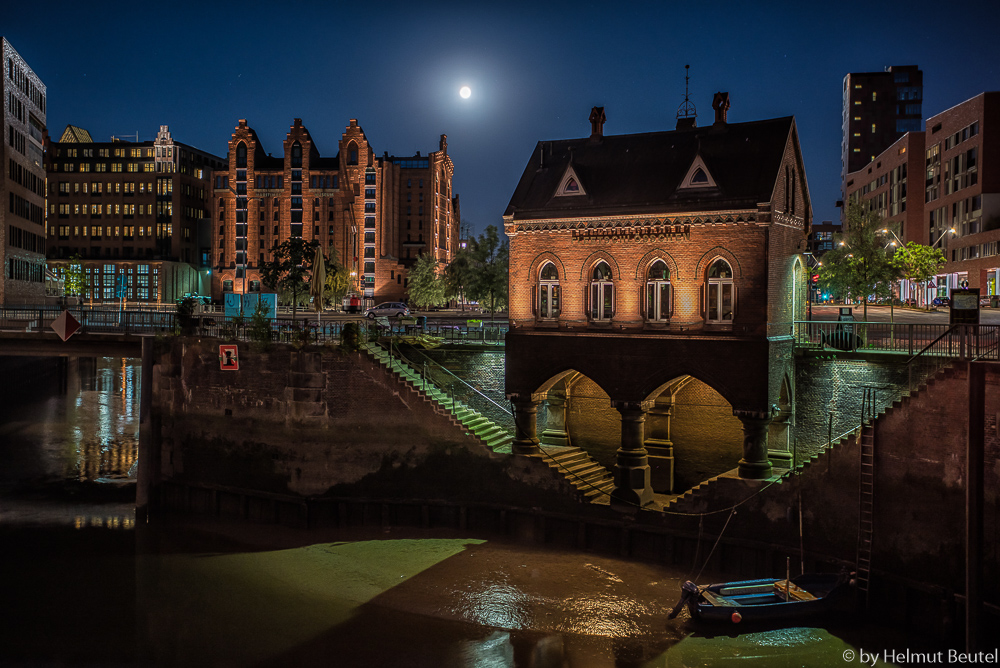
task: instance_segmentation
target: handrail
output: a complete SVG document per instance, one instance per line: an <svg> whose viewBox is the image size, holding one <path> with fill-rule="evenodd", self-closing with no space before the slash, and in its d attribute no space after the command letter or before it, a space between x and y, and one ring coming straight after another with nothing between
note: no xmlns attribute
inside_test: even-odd
<svg viewBox="0 0 1000 668"><path fill-rule="evenodd" d="M421 351L417 350L416 348L412 348L413 351L418 353L442 370L448 375L467 387L473 392L485 399L505 413L511 413L510 409L500 404L471 385L461 378L457 376L435 360ZM397 345L397 352L402 359L402 356Z"/></svg>
<svg viewBox="0 0 1000 668"><path fill-rule="evenodd" d="M914 360L919 357L931 347L950 333L960 325L951 325L948 329L926 346L907 360L906 364L907 366Z"/></svg>

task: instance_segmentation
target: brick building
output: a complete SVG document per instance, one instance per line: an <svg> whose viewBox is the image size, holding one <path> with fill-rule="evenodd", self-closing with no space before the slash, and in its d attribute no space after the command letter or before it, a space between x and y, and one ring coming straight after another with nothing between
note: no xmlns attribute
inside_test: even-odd
<svg viewBox="0 0 1000 668"><path fill-rule="evenodd" d="M744 428L739 475L756 479L770 475L769 433L775 459L786 456L792 410L792 322L805 316L806 276L802 255L811 218L811 206L794 119L790 117L746 123L728 123L729 94L716 94L714 124L700 129L693 118L681 118L675 131L616 136L603 134L604 108L593 109L591 137L537 143L503 218L510 243L510 332L507 338L507 390L517 413L516 451L527 454L538 452L537 413L543 402L548 421L542 442L559 443L582 439L566 432L565 416L574 401L574 387L597 386L621 416L621 440L617 458L615 499L626 504L648 505L653 491L670 491L674 456L670 425L679 391L694 378L722 397ZM736 467L738 456L725 469Z"/></svg>
<svg viewBox="0 0 1000 668"><path fill-rule="evenodd" d="M458 198L452 194L453 163L447 152L446 135L441 136L438 150L426 156L377 156L357 120L351 119L332 157L323 157L301 119L295 119L283 144L281 158L267 153L254 130L240 119L228 145L228 166L214 173L214 194L212 205L213 298L229 292L261 291L260 264L270 258L270 248L292 237L318 241L328 255L335 253L352 275L352 293L362 297L368 306L378 301L403 299L407 286L406 271L421 253L431 253L446 265L458 249Z"/></svg>
<svg viewBox="0 0 1000 668"><path fill-rule="evenodd" d="M0 140L0 157L2 164L0 175L0 304L42 303L45 295L45 171L43 161L44 136L46 128L46 87L5 38L0 38L3 71L0 82L4 106L2 136Z"/></svg>
<svg viewBox="0 0 1000 668"><path fill-rule="evenodd" d="M859 170L884 151L906 132L919 132L922 128L922 71L916 66L889 66L882 72L848 73L843 80L842 130L842 184L846 183L848 174Z"/></svg>
<svg viewBox="0 0 1000 668"><path fill-rule="evenodd" d="M935 296L948 296L950 289L966 285L980 289L982 295L997 295L1000 281L1000 140L996 133L1000 132L1000 92L985 92L927 119L926 130L907 133L868 164L846 177L847 202L863 202L886 220L887 225L903 243L913 241L943 249L947 262L938 277L926 287L926 293L917 295L915 286L902 285L902 298L931 299ZM918 180L908 188L911 176Z"/></svg>
<svg viewBox="0 0 1000 668"><path fill-rule="evenodd" d="M48 141L45 164L48 180L47 214L49 266L53 273L61 277L73 256L80 258L87 286L82 297L91 303L112 302L122 299L147 303L172 303L187 293L208 295L207 231L210 194L209 174L222 165L221 158L174 140L167 125L161 126L154 140L139 142L120 141L94 142L87 131L70 124L57 142Z"/></svg>

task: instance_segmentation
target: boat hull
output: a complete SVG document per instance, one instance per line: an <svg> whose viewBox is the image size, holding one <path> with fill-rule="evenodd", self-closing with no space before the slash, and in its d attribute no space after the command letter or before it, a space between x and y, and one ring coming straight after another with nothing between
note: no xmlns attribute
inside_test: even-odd
<svg viewBox="0 0 1000 668"><path fill-rule="evenodd" d="M805 574L790 581L786 588L784 580L772 578L715 584L700 588L700 594L691 607L692 617L711 622L746 623L803 618L828 612L834 605L845 582L843 576L820 574Z"/></svg>

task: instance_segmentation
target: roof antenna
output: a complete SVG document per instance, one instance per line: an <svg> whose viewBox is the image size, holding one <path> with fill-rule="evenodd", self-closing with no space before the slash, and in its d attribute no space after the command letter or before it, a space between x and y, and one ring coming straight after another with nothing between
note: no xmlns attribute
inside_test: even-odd
<svg viewBox="0 0 1000 668"><path fill-rule="evenodd" d="M685 65L685 99L678 109L676 116L678 119L683 118L696 117L696 107L690 102L689 95L689 71L690 65Z"/></svg>

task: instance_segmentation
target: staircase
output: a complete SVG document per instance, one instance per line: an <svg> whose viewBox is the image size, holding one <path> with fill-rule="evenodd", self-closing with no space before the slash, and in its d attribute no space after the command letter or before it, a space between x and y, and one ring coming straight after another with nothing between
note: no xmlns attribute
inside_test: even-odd
<svg viewBox="0 0 1000 668"><path fill-rule="evenodd" d="M367 343L361 347L373 360L384 367L401 382L408 386L425 400L430 402L441 412L447 413L455 423L464 427L468 432L486 445L490 450L500 453L510 453L513 437L508 431L497 425L489 419L441 390L410 366L398 358L392 356L382 347L373 343Z"/></svg>
<svg viewBox="0 0 1000 668"><path fill-rule="evenodd" d="M540 444L543 461L566 478L579 492L582 500L597 503L608 503L614 487L613 475L609 470L594 460L581 448L573 446L553 446Z"/></svg>

